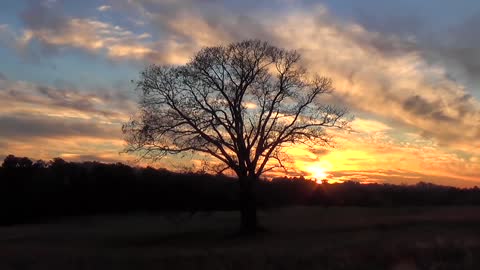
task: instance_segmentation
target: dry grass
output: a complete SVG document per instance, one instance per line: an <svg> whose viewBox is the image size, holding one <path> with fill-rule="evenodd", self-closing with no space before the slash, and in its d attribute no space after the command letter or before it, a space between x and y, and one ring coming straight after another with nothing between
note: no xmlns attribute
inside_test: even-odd
<svg viewBox="0 0 480 270"><path fill-rule="evenodd" d="M480 208L469 207L417 208L375 209L369 208L313 208L300 207L271 210L261 213L261 220L271 231L254 238L241 238L235 235L238 217L236 212L197 213L190 219L187 214L166 216L139 215L77 218L49 224L26 225L0 228L0 269L63 269L246 269L470 269L480 269Z"/></svg>

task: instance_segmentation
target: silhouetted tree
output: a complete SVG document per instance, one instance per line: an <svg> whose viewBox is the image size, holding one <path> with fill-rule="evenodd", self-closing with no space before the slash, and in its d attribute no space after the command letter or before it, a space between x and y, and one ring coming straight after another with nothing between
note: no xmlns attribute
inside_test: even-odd
<svg viewBox="0 0 480 270"><path fill-rule="evenodd" d="M325 127L347 128L346 110L325 104L319 99L333 90L332 81L328 78L308 74L306 70L300 63L300 56L298 52L277 48L265 42L250 40L224 46L208 47L198 52L188 64L180 66L151 66L142 72L137 86L141 90L140 115L129 123L124 124L123 129L128 145L127 151L139 152L143 158L157 159L166 155L190 152L199 152L215 158L221 165L218 171L232 170L238 177L240 185L241 227L244 232L251 232L257 230L257 221L255 195L255 186L262 173L280 167L284 167L285 148L293 144L323 145L332 139L325 132Z"/></svg>
<svg viewBox="0 0 480 270"><path fill-rule="evenodd" d="M21 157L16 157L13 155L8 155L4 160L1 167L9 169L16 168L31 168L33 163L30 159L26 157L20 158Z"/></svg>
<svg viewBox="0 0 480 270"><path fill-rule="evenodd" d="M34 164L33 162L33 167L37 169L42 169L47 167L47 163L43 160L37 160Z"/></svg>
<svg viewBox="0 0 480 270"><path fill-rule="evenodd" d="M108 164L97 162L67 162L60 159L49 162L47 166L16 166L21 159L10 155L3 164L15 164L9 167L0 166L0 226L4 225L28 222L35 222L58 217L81 215L93 215L105 213L122 213L152 211L163 214L172 212L187 211L193 213L197 211L238 210L237 195L240 187L235 184L235 179L226 176L191 173L184 174L171 172L164 169L146 168L133 168L120 163ZM288 178L283 177L265 181L259 181L257 189L259 207L268 208L296 205L387 207L449 205L480 205L480 189L475 187L464 189L443 186L422 182L415 185L361 184L351 181L339 184L320 184L302 177Z"/></svg>

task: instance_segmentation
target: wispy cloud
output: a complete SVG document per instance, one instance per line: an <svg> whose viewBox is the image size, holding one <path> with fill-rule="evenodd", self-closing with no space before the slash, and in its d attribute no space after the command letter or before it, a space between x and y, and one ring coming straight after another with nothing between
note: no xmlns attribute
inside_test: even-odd
<svg viewBox="0 0 480 270"><path fill-rule="evenodd" d="M84 50L91 53L105 53L109 58L117 60L120 59L144 59L148 56L156 53L148 43L143 42L150 35L143 33L137 35L121 27L91 19L68 18L60 32L50 28L46 28L28 29L24 31L23 35L19 41L19 45L24 47L33 41L37 41L51 49L58 50L64 48L75 48Z"/></svg>
<svg viewBox="0 0 480 270"><path fill-rule="evenodd" d="M121 124L128 119L135 109L135 101L120 92L103 90L96 93L84 91L54 88L21 81L12 81L4 78L0 83L0 145L0 155L14 154L46 159L67 154L76 155L75 160L91 155L96 155L104 161L119 160L128 160L128 156L119 156L123 144L121 132Z"/></svg>
<svg viewBox="0 0 480 270"><path fill-rule="evenodd" d="M102 5L98 7L97 10L103 12L110 10L112 7L109 5Z"/></svg>
<svg viewBox="0 0 480 270"><path fill-rule="evenodd" d="M41 116L23 115L12 115L8 116L0 116L0 128L2 131L0 138L8 138L8 140L23 141L35 138L64 139L71 137L79 138L83 137L116 139L121 137L120 129L119 125L88 121L84 119L67 119L62 117L42 115Z"/></svg>
<svg viewBox="0 0 480 270"><path fill-rule="evenodd" d="M21 113L27 113L33 115L42 114L75 118L92 119L96 119L100 121L118 122L125 121L134 110L136 106L134 100L124 93L117 91L104 89L96 93L92 92L69 89L62 89L40 85L22 81L0 80L0 115L13 115Z"/></svg>

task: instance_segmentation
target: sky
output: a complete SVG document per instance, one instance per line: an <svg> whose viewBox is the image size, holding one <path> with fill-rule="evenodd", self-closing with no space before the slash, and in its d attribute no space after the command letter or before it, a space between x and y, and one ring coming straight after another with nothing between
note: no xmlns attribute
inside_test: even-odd
<svg viewBox="0 0 480 270"><path fill-rule="evenodd" d="M109 1L89 0L82 1L66 0L3 0L0 5L0 138L0 159L9 154L47 160L58 157L73 161L94 160L135 164L136 157L122 152L125 146L120 126L137 112L137 94L131 81L139 78L139 72L151 64L182 65L201 48L249 39L261 39L283 48L297 50L302 56L302 62L310 71L333 79L335 100L349 108L354 118L351 132L336 133L334 147L320 149L291 148L288 175L321 178L337 181L351 180L382 183L409 184L423 181L446 185L469 187L480 184L480 36L477 29L480 24L480 1L427 0L423 1L343 0L308 1L292 0L254 1L184 0L113 0ZM201 161L169 157L155 165L172 169L195 168Z"/></svg>

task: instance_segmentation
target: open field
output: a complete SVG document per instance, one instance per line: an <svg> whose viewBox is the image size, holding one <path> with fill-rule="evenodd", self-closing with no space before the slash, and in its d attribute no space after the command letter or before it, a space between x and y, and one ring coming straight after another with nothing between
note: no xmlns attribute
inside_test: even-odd
<svg viewBox="0 0 480 270"><path fill-rule="evenodd" d="M235 234L238 218L237 212L196 213L191 217L187 214L158 216L142 214L123 216L80 217L46 224L22 225L0 228L0 270L17 269L200 269L480 269L480 207L394 208L339 208L299 207L264 211L260 213L262 223L270 230L258 237L242 238Z"/></svg>

